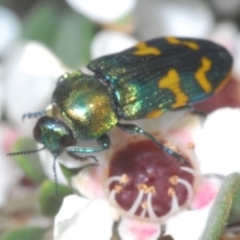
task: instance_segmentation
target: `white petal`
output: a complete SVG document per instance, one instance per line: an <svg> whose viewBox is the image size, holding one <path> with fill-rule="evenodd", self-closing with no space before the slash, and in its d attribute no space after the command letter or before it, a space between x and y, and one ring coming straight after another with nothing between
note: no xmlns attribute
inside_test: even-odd
<svg viewBox="0 0 240 240"><path fill-rule="evenodd" d="M216 11L220 14L224 16L231 16L229 17L233 18L233 16L238 16L239 12L240 5L240 1L238 0L227 0L229 1L221 0L212 0L213 6L215 11Z"/></svg>
<svg viewBox="0 0 240 240"><path fill-rule="evenodd" d="M100 200L90 201L75 195L70 195L64 199L64 201L59 213L58 214L55 219L54 230L54 240L77 240L82 239L91 240L102 239L106 240L111 238L112 232L112 228L113 220L110 209L106 201Z"/></svg>
<svg viewBox="0 0 240 240"><path fill-rule="evenodd" d="M55 174L53 168L54 160L54 156L47 150L43 150L38 153L40 158L41 163L43 167L44 172L48 178L55 182L56 178L55 180ZM60 167L59 163L59 159L57 158L55 165L56 177L57 177L57 182L64 185L68 185L68 181L67 180L63 174ZM40 148L43 146L39 144L38 143L38 148Z"/></svg>
<svg viewBox="0 0 240 240"><path fill-rule="evenodd" d="M195 240L199 239L204 229L208 216L211 206L210 204L209 206L201 210L189 211L185 211L176 216L172 217L167 223L166 221L166 235L171 235L174 239L175 240Z"/></svg>
<svg viewBox="0 0 240 240"><path fill-rule="evenodd" d="M71 182L72 187L79 191L81 195L86 197L89 199L95 199L99 197L103 197L104 195L103 182L103 169L99 165L97 166L92 166L86 167L79 172L76 176L72 177Z"/></svg>
<svg viewBox="0 0 240 240"><path fill-rule="evenodd" d="M56 83L56 79L65 71L58 60L42 45L35 43L29 43L17 47L12 51L12 55L7 59L7 63L3 73L4 75L6 102L6 114L10 121L16 125L23 134L31 134L35 122L28 119L26 119L23 125L22 119L22 115L27 112L35 112L44 109L50 102L52 91L54 90Z"/></svg>
<svg viewBox="0 0 240 240"><path fill-rule="evenodd" d="M94 21L103 23L115 21L117 20L124 15L125 15L131 11L134 7L136 3L136 0L123 0L119 1L105 0L100 0L102 1L96 0L66 0L69 4L74 10L78 11Z"/></svg>
<svg viewBox="0 0 240 240"><path fill-rule="evenodd" d="M96 164L96 161L90 158L88 159L90 160L82 161L71 158L65 151L64 153L57 157L56 166L57 181L62 184L67 185L68 185L68 181L67 180L63 174L60 167L60 163L69 169L78 168L92 164ZM45 173L49 179L54 180L53 163L54 155L47 150L43 150L38 153ZM91 155L95 156L98 162L97 165L99 167L99 171L101 169L103 164L106 164L106 151L102 151L97 153L92 153ZM94 141L87 141L81 140L83 141L78 141L77 145L81 147L91 147L96 146L96 142ZM83 182L77 180L77 182L75 186L74 186L78 191L80 187L81 189L81 184L85 182L83 178ZM38 149L42 148L43 144L38 144ZM88 194L84 196L90 197L93 194ZM82 156L86 156L90 154L82 154ZM93 195L96 196L94 193ZM95 183L98 184L100 183Z"/></svg>
<svg viewBox="0 0 240 240"><path fill-rule="evenodd" d="M10 48L11 46L18 36L20 31L20 22L16 15L12 12L6 8L2 7L0 7L0 31L1 35L0 42L0 53L1 55L6 53Z"/></svg>
<svg viewBox="0 0 240 240"><path fill-rule="evenodd" d="M146 1L142 0L139 3L135 12L136 16L135 23L136 21L136 29L138 36L142 39L148 39L161 36L165 36L169 35L178 36L207 37L212 30L214 23L214 18L213 14L207 5L206 5L201 1L185 1L187 2L179 1L158 0L160 1L150 0Z"/></svg>
<svg viewBox="0 0 240 240"><path fill-rule="evenodd" d="M12 188L19 180L22 176L22 172L16 164L12 161L11 157L7 157L6 155L14 140L16 140L17 134L13 130L8 127L1 124L0 127L0 167L0 199L0 208L2 208L8 199L10 192Z"/></svg>
<svg viewBox="0 0 240 240"><path fill-rule="evenodd" d="M203 173L217 173L227 175L231 173L236 171L240 171L239 163L240 155L240 150L239 146L240 138L240 109L222 108L211 113L207 118L203 126L202 134L197 142L196 146L196 150L198 157L200 160L200 168Z"/></svg>
<svg viewBox="0 0 240 240"><path fill-rule="evenodd" d="M130 47L131 47L137 43L137 40L130 36L126 34L114 31L108 30L103 30L96 34L91 44L91 55L92 59L103 56L109 54L115 53L126 49Z"/></svg>
<svg viewBox="0 0 240 240"><path fill-rule="evenodd" d="M128 240L140 240L138 239L145 240L157 240L161 233L161 228L160 224L156 223L146 222L135 220L124 218L123 218L120 223L118 229L119 234L121 238L121 239Z"/></svg>
<svg viewBox="0 0 240 240"><path fill-rule="evenodd" d="M3 85L4 87L3 80L3 67L0 63L0 116L2 116L3 104L4 98L5 96L4 97Z"/></svg>

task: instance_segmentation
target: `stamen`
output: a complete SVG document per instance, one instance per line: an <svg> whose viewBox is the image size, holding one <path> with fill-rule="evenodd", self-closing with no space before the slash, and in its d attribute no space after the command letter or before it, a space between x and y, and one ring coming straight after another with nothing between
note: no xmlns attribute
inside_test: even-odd
<svg viewBox="0 0 240 240"><path fill-rule="evenodd" d="M191 168L187 167L183 167L185 166L181 167L180 168L180 169L189 173L193 175L194 176L200 176L199 172L198 172L195 170Z"/></svg>
<svg viewBox="0 0 240 240"><path fill-rule="evenodd" d="M176 195L176 191L172 188L170 187L168 190L167 194L169 195L167 196L174 197L172 196Z"/></svg>
<svg viewBox="0 0 240 240"><path fill-rule="evenodd" d="M147 212L147 206L146 206L146 208L143 208L141 214L139 215L140 218L145 218L146 216L145 216ZM146 204L147 205L147 204Z"/></svg>
<svg viewBox="0 0 240 240"><path fill-rule="evenodd" d="M173 175L173 176L169 178L169 182L173 185L177 185L178 183L178 178L180 178L176 175Z"/></svg>
<svg viewBox="0 0 240 240"><path fill-rule="evenodd" d="M150 193L155 194L156 192L156 190L154 186L152 186L147 189L147 193Z"/></svg>
<svg viewBox="0 0 240 240"><path fill-rule="evenodd" d="M133 215L134 215L134 214L140 205L141 204L144 193L143 191L139 191L138 197L137 198L131 208L127 211L129 213L127 214Z"/></svg>
<svg viewBox="0 0 240 240"><path fill-rule="evenodd" d="M176 194L174 194L173 196L172 194L172 199L171 208L169 212L163 217L162 216L161 220L164 221L170 217L172 215L176 213L179 208L178 200Z"/></svg>
<svg viewBox="0 0 240 240"><path fill-rule="evenodd" d="M122 177L117 176L114 176L110 177L106 180L105 185L106 189L108 190L112 182L113 183L115 181L116 181L120 182L121 178Z"/></svg>
<svg viewBox="0 0 240 240"><path fill-rule="evenodd" d="M120 193L122 191L123 187L120 185L116 185L114 188L114 189L116 193Z"/></svg>
<svg viewBox="0 0 240 240"><path fill-rule="evenodd" d="M193 195L194 195L193 189L190 183L187 181L183 179L180 179L179 177L178 182L183 184L186 188L188 193L188 198L187 203L188 203L193 199Z"/></svg>
<svg viewBox="0 0 240 240"><path fill-rule="evenodd" d="M147 202L145 201L143 202L142 202L141 206L143 209L147 209Z"/></svg>
<svg viewBox="0 0 240 240"><path fill-rule="evenodd" d="M146 193L148 188L147 185L143 184L139 184L138 187L139 192L140 191L144 191L142 192Z"/></svg>
<svg viewBox="0 0 240 240"><path fill-rule="evenodd" d="M117 202L115 200L116 192L114 189L110 192L109 197L110 201L117 206L118 206Z"/></svg>
<svg viewBox="0 0 240 240"><path fill-rule="evenodd" d="M138 190L141 191L142 191L147 194L148 193L152 193L152 194L156 193L156 190L154 186L149 187L145 184L139 184L138 186Z"/></svg>
<svg viewBox="0 0 240 240"><path fill-rule="evenodd" d="M159 219L158 218L153 209L152 202L152 195L153 194L149 193L147 195L147 200L148 212L150 219L155 220Z"/></svg>
<svg viewBox="0 0 240 240"><path fill-rule="evenodd" d="M120 179L119 183L125 184L129 182L130 180L127 174L123 174L121 177L121 181Z"/></svg>

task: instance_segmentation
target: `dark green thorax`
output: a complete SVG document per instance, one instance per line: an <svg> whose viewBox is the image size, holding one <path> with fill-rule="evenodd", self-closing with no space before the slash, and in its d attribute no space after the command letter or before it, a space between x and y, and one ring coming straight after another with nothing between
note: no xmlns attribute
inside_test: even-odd
<svg viewBox="0 0 240 240"><path fill-rule="evenodd" d="M52 105L58 110L60 114L56 116L61 118L71 128L76 139L95 139L101 136L105 133L117 123L117 118L115 114L115 108L111 96L107 87L105 86L94 76L85 75L79 71L77 71L71 74L66 74L56 87L52 97Z"/></svg>

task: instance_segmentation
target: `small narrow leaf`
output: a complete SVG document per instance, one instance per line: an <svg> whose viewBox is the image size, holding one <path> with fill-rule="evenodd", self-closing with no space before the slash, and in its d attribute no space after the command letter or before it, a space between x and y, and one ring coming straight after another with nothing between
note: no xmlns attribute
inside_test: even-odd
<svg viewBox="0 0 240 240"><path fill-rule="evenodd" d="M232 206L229 219L228 222L229 224L240 223L240 184L239 184L235 195L233 199Z"/></svg>
<svg viewBox="0 0 240 240"><path fill-rule="evenodd" d="M23 34L22 34L24 39L32 40L41 42L49 46L53 44L54 33L56 30L56 26L58 25L60 17L60 13L57 7L50 1L39 1L25 18L23 22Z"/></svg>
<svg viewBox="0 0 240 240"><path fill-rule="evenodd" d="M59 210L62 204L63 199L64 197L73 193L71 189L65 186L58 184L57 188L56 190L56 186L54 182L47 180L45 180L42 184L40 189L39 200L41 212L46 216L47 216L51 217L56 215L56 214ZM57 193L56 191L57 189Z"/></svg>
<svg viewBox="0 0 240 240"><path fill-rule="evenodd" d="M62 164L60 164L61 169L64 175L68 181L69 184L71 184L71 178L76 175L81 171L82 167L76 168L68 168Z"/></svg>
<svg viewBox="0 0 240 240"><path fill-rule="evenodd" d="M78 68L83 65L87 64L90 60L90 44L93 37L95 33L95 25L85 17L71 10L69 10L62 14L57 31L54 42L52 48L54 52L63 62L67 66L71 68Z"/></svg>
<svg viewBox="0 0 240 240"><path fill-rule="evenodd" d="M211 240L220 239L228 221L233 200L237 192L237 190L240 184L240 175L237 173L233 173L228 176L223 182L217 197L214 202L209 217L202 237L201 240Z"/></svg>
<svg viewBox="0 0 240 240"><path fill-rule="evenodd" d="M33 153L35 154L23 155L25 154L21 155L12 156L13 158L16 162L21 168L27 177L36 182L40 182L44 180L45 179L45 175L43 171L41 163L37 153ZM12 152L20 152L24 151L37 149L37 147L35 143L32 139L27 138L24 138L20 139L14 144L12 148Z"/></svg>
<svg viewBox="0 0 240 240"><path fill-rule="evenodd" d="M42 240L44 239L44 235L48 229L41 228L35 227L30 227L32 228L27 228L19 229L7 234L0 239L3 240L37 240Z"/></svg>

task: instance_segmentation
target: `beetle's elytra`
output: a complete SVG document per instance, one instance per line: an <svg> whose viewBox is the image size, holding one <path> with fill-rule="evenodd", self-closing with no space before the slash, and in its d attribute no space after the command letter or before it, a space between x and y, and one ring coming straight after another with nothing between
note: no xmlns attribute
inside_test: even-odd
<svg viewBox="0 0 240 240"><path fill-rule="evenodd" d="M180 161L184 161L181 155L166 147L152 136L136 125L119 123L123 120L130 120L159 117L165 112L171 110L189 106L193 103L203 100L220 90L227 82L231 73L233 61L231 56L225 48L210 41L190 38L165 37L139 43L135 46L119 53L101 57L90 62L87 66L95 74L87 75L78 70L71 74L67 73L60 77L52 96L52 110L26 114L23 117L41 116L34 129L35 140L41 143L56 157L65 151L72 157L79 160L87 159L77 154L82 153L87 154L104 150L110 146L110 140L106 133L113 127L116 126L129 133L143 134ZM96 139L99 144L99 148L83 148L75 145L78 139L87 140Z"/></svg>

